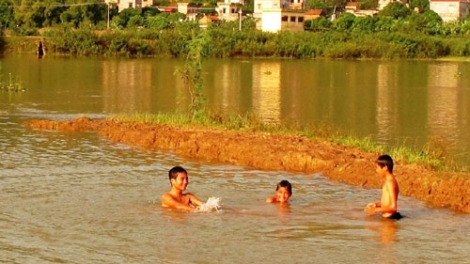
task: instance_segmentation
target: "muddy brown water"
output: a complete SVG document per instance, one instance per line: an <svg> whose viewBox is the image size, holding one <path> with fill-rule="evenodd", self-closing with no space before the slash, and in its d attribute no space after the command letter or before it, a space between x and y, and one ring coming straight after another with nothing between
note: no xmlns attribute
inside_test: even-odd
<svg viewBox="0 0 470 264"><path fill-rule="evenodd" d="M199 157L191 158L183 153L142 148L136 145L115 142L95 132L70 132L32 129L23 124L34 119L63 120L85 115L95 118L105 118L113 108L126 107L130 110L147 107L145 99L141 104L139 99L158 94L152 87L144 97L137 97L128 90L113 90L121 80L108 76L107 82L115 83L102 90L96 89L95 83L103 78L99 66L80 61L80 67L94 70L89 78L77 79L78 71L64 71L56 77L58 68L38 67L33 72L33 62L26 65L38 88L22 94L0 94L0 179L1 183L0 236L0 261L6 263L250 263L258 262L333 263L347 262L360 263L425 263L443 260L453 263L467 262L470 216L402 194L399 200L400 211L407 217L397 222L383 221L379 218L365 216L362 211L364 205L379 198L380 190L373 188L373 167L369 167L368 156L363 156L364 174L371 179L364 187L327 180L334 175L313 171L286 171L290 168L262 168L263 163L233 165L225 161L209 160ZM167 170L177 164L185 166L190 172L189 190L204 199L214 196L222 198L222 213L192 214L163 210L158 205L160 195L168 189ZM264 199L273 193L275 184L282 179L289 179L294 185L294 194L288 208L265 204ZM442 185L428 181L419 173L409 175L416 185ZM171 100L164 96L157 101L171 109ZM118 60L111 72L124 74ZM63 63L64 70L77 63L67 58ZM404 176L404 165L397 165L398 178ZM58 81L64 76L68 81ZM357 158L361 159L360 153L355 153Z"/></svg>

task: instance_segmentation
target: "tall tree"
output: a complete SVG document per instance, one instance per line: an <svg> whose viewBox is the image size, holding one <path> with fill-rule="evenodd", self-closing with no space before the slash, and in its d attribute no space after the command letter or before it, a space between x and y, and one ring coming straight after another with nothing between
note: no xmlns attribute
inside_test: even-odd
<svg viewBox="0 0 470 264"><path fill-rule="evenodd" d="M6 28L12 26L14 23L14 10L13 3L8 0L0 0L0 29Z"/></svg>

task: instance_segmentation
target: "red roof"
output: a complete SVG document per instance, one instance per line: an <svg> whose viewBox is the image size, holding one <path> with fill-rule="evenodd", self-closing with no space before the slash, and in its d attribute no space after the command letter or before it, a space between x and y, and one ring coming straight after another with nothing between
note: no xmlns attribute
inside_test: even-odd
<svg viewBox="0 0 470 264"><path fill-rule="evenodd" d="M218 16L210 15L205 16L212 21L218 21L219 20Z"/></svg>
<svg viewBox="0 0 470 264"><path fill-rule="evenodd" d="M355 7L359 7L359 4L361 3L357 2L347 2L346 6Z"/></svg>
<svg viewBox="0 0 470 264"><path fill-rule="evenodd" d="M307 11L306 10L305 15L319 15L323 14L323 10L321 9L311 9Z"/></svg>

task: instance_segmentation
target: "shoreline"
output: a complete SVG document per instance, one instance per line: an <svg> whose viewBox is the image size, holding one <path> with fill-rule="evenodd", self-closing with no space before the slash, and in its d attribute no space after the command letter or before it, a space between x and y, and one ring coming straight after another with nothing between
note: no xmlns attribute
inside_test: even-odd
<svg viewBox="0 0 470 264"><path fill-rule="evenodd" d="M383 153L367 152L358 149L320 140L315 140L296 135L273 134L256 132L249 132L191 126L176 126L136 122L117 121L110 119L91 119L83 117L72 120L59 121L53 120L32 120L25 125L31 128L43 130L53 130L65 132L82 131L96 131L102 137L106 138L115 143L121 143L146 149L167 151L186 158L200 160L204 162L215 162L248 167L263 170L276 170L300 173L320 173L326 176L329 180L367 188L380 188L383 180L375 174L374 160ZM400 160L396 160L394 173L400 186L400 195L413 197L439 207L445 207L459 212L470 213L470 173L454 172L436 172L415 164L406 164Z"/></svg>

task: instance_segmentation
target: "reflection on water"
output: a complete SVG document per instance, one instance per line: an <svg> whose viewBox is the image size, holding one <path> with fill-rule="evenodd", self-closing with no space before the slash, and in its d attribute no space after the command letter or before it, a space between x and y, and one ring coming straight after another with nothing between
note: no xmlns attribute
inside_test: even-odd
<svg viewBox="0 0 470 264"><path fill-rule="evenodd" d="M280 106L281 100L280 95L281 89L280 85L281 79L281 66L279 62L261 62L253 65L253 82L252 86L253 94L253 111L262 121L278 123L280 120Z"/></svg>
<svg viewBox="0 0 470 264"><path fill-rule="evenodd" d="M458 74L459 70L459 66L451 63L442 63L444 64L430 65L429 70L429 82L434 84L435 88L429 91L429 96L428 107L429 111L427 120L429 128L430 139L440 141L443 146L457 143L453 139L459 132L458 121L459 123L459 94L458 83L460 78Z"/></svg>
<svg viewBox="0 0 470 264"><path fill-rule="evenodd" d="M396 117L396 104L392 101L394 97L393 94L393 87L397 86L395 78L388 78L385 76L397 76L394 65L384 64L378 64L378 72L377 95L376 106L377 112L376 116L377 128L377 138L384 140L388 140L395 135L390 135L391 130L393 130L394 126L397 122Z"/></svg>
<svg viewBox="0 0 470 264"><path fill-rule="evenodd" d="M377 233L378 240L382 242L384 244L388 244L395 241L396 240L396 236L395 235L397 231L398 227L398 221L396 220L388 219L384 219L380 216L369 216L365 218L367 222L371 222L369 224L365 226L366 229L371 230Z"/></svg>
<svg viewBox="0 0 470 264"><path fill-rule="evenodd" d="M135 60L111 61L106 60L102 62L102 68L103 76L102 80L103 94L104 101L103 102L103 110L110 113L117 112L147 112L151 109L152 97L152 68L150 64L145 64Z"/></svg>
<svg viewBox="0 0 470 264"><path fill-rule="evenodd" d="M469 62L399 61L390 62L374 61L283 60L204 60L204 92L211 107L225 113L255 113L264 121L273 123L322 124L352 136L368 136L382 144L392 146L405 143L408 147L421 149L432 141L444 146L448 153L455 156L462 165L470 162L470 110L470 71ZM182 61L162 58L148 59L133 59L54 58L50 56L40 60L34 57L2 57L2 67L21 77L29 91L20 94L3 96L0 103L4 104L1 111L10 107L21 107L32 111L50 113L62 113L64 117L76 114L95 115L138 111L151 113L174 111L186 111L190 106L191 100L188 88L175 70L182 65Z"/></svg>

